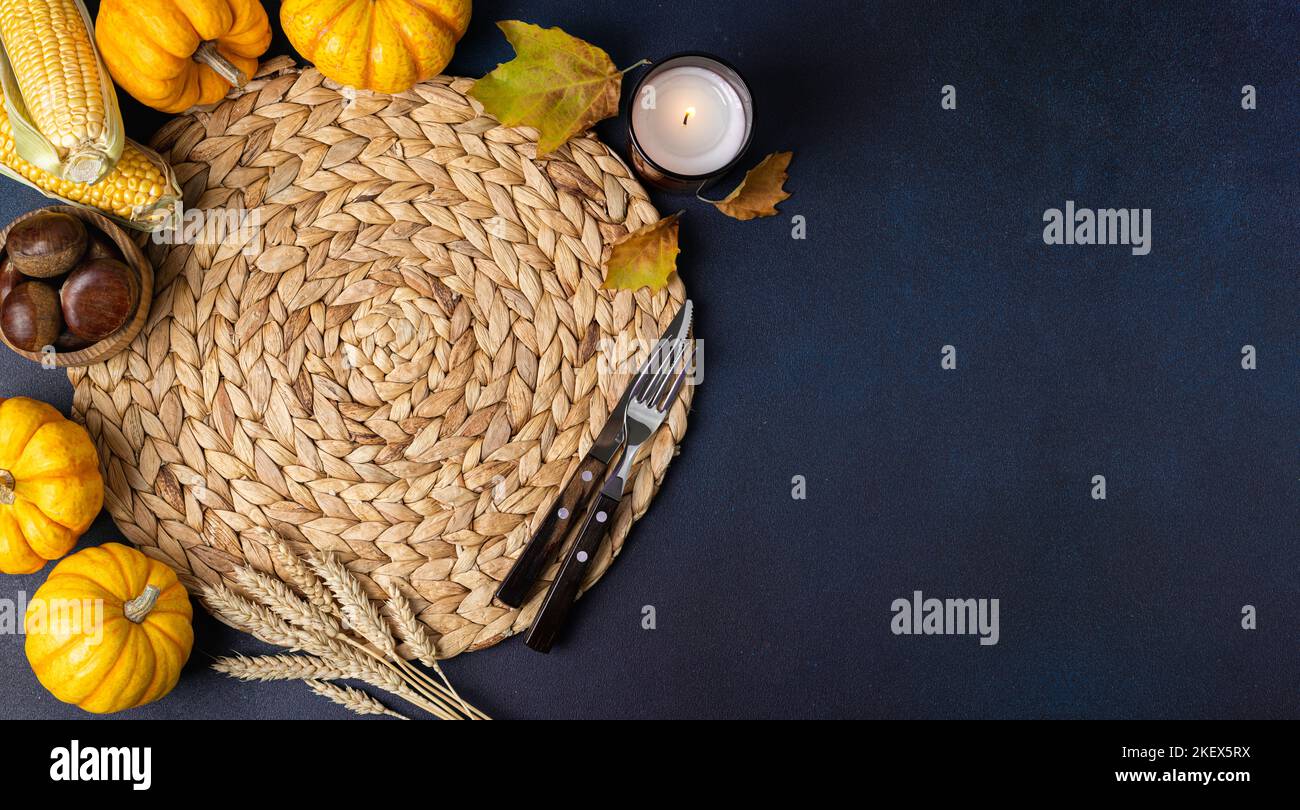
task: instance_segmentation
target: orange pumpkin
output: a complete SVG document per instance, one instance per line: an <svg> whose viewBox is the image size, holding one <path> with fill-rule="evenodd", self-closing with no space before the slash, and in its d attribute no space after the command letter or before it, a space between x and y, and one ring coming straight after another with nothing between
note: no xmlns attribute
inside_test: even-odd
<svg viewBox="0 0 1300 810"><path fill-rule="evenodd" d="M178 113L197 105L212 104L222 99L233 86L241 86L257 72L258 58L268 49L272 36L267 15L259 0L101 0L96 25L96 40L105 63L115 82L140 102L163 112Z"/></svg>
<svg viewBox="0 0 1300 810"><path fill-rule="evenodd" d="M173 690L193 645L192 608L186 590L170 567L122 544L110 543L78 552L60 562L30 600L25 618L25 653L41 684L60 700L94 713L117 712L154 701Z"/></svg>
<svg viewBox="0 0 1300 810"><path fill-rule="evenodd" d="M85 429L65 419L60 412L45 403L23 397L0 399L0 572L11 574L34 573L47 562L67 554L98 515L103 505L104 489L96 449Z"/></svg>
<svg viewBox="0 0 1300 810"><path fill-rule="evenodd" d="M451 59L456 44L467 29L471 12L471 0L284 0L279 17L289 41L304 58L314 63L321 73L343 85L386 93L398 93L441 72Z"/></svg>

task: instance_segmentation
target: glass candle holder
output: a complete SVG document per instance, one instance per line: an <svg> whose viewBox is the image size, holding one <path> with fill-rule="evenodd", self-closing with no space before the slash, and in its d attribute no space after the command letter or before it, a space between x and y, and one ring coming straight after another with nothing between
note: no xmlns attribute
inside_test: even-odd
<svg viewBox="0 0 1300 810"><path fill-rule="evenodd" d="M701 53L683 53L667 58L647 71L634 88L627 117L631 158L634 169L651 185L673 192L697 192L733 169L749 147L753 128L753 107L751 94L741 75L722 59Z"/></svg>

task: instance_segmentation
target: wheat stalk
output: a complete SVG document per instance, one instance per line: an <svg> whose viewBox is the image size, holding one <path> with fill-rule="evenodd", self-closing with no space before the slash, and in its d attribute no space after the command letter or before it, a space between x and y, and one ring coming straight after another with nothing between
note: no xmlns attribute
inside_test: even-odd
<svg viewBox="0 0 1300 810"><path fill-rule="evenodd" d="M393 582L389 581L383 584L389 596L387 607L398 634L407 644L415 654L418 660L435 671L447 689L456 699L467 715L472 714L472 710L459 695L446 676L437 660L436 644L429 635L424 624L419 621L410 603Z"/></svg>
<svg viewBox="0 0 1300 810"><path fill-rule="evenodd" d="M419 622L408 599L391 590L387 605L392 625L421 660L431 664L443 682L435 681L398 654L396 637L383 613L367 596L361 583L333 554L314 558L309 563L297 556L281 538L269 544L289 582L246 566L231 572L242 593L220 583L204 586L203 599L217 617L265 642L306 654L248 657L239 655L217 659L214 669L244 681L302 680L315 692L359 713L398 716L365 692L329 683L340 679L358 680L386 691L442 719L487 719L486 715L460 698L436 662L436 644Z"/></svg>
<svg viewBox="0 0 1300 810"><path fill-rule="evenodd" d="M205 585L203 597L205 602L214 613L237 629L244 631L267 643L293 649L298 649L298 638L289 625L260 604L256 604L240 596L221 582L214 585Z"/></svg>
<svg viewBox="0 0 1300 810"><path fill-rule="evenodd" d="M333 554L324 554L310 558L311 565L328 587L343 610L344 619L349 626L387 655L396 656L396 643L378 610L366 594L362 585L338 560Z"/></svg>
<svg viewBox="0 0 1300 810"><path fill-rule="evenodd" d="M243 681L319 680L360 679L363 673L357 667L342 667L315 656L278 654L251 657L240 655L218 658L212 667L217 671Z"/></svg>
<svg viewBox="0 0 1300 810"><path fill-rule="evenodd" d="M337 615L337 607L323 582L280 536L268 530L259 528L258 532L270 538L266 544L275 560L286 575L285 580L306 598L309 603L331 615Z"/></svg>
<svg viewBox="0 0 1300 810"><path fill-rule="evenodd" d="M387 581L382 583L389 598L385 606L398 635L408 646L420 662L434 669L438 669L436 645L429 635L425 625L419 621L408 599L401 593L393 582Z"/></svg>
<svg viewBox="0 0 1300 810"><path fill-rule="evenodd" d="M268 643L308 652L342 669L357 673L358 679L395 694L442 719L460 719L447 700L428 693L404 677L400 671L381 656L350 637L329 638L320 631L293 627L267 607L248 601L221 584L205 588L205 600L214 611L237 627ZM470 717L483 717L481 713L474 709Z"/></svg>
<svg viewBox="0 0 1300 810"><path fill-rule="evenodd" d="M448 698L458 703L468 717L483 716L463 701L438 668L443 683L432 680L398 653L396 640L381 612L370 599L360 581L331 553L310 557L310 565L329 589L337 603L341 606L345 622L379 650L398 667L404 670L409 684L428 699L449 709ZM426 654L436 655L436 647L425 633L421 638ZM405 612L413 619L414 615L408 601L405 605Z"/></svg>
<svg viewBox="0 0 1300 810"><path fill-rule="evenodd" d="M328 637L324 632L315 629L295 627L265 604L248 600L221 583L204 586L204 600L215 614L237 628L253 635L264 642L294 650L302 650L317 655L342 659L356 656L341 639Z"/></svg>
<svg viewBox="0 0 1300 810"><path fill-rule="evenodd" d="M355 689L315 680L309 680L305 683L314 692L325 697L338 704L343 706L360 715L384 715L404 720L408 718L387 708L376 699L365 693Z"/></svg>
<svg viewBox="0 0 1300 810"><path fill-rule="evenodd" d="M342 635L342 629L335 617L316 609L292 590L285 582L248 567L241 567L234 570L235 580L244 591L270 609L279 617L300 628L317 631L329 638L336 638Z"/></svg>
<svg viewBox="0 0 1300 810"><path fill-rule="evenodd" d="M309 563L327 586L342 609L345 623L381 651L387 659L405 671L404 675L411 687L442 708L450 711L448 697L464 704L446 688L426 676L398 654L396 640L375 604L370 600L359 580L332 554L313 555Z"/></svg>

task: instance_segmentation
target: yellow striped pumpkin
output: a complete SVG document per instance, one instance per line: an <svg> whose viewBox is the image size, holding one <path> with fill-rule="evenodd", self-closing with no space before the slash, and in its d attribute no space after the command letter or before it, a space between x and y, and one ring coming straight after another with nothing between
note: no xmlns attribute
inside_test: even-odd
<svg viewBox="0 0 1300 810"><path fill-rule="evenodd" d="M451 59L457 43L467 29L471 13L471 0L284 0L280 14L283 29L294 48L325 75L343 85L386 93L398 93L441 72Z"/></svg>
<svg viewBox="0 0 1300 810"><path fill-rule="evenodd" d="M111 713L139 706L160 699L174 688L193 646L192 609L186 590L170 567L122 544L110 543L78 552L60 562L30 601L25 618L25 653L40 682L58 699L93 713Z"/></svg>
<svg viewBox="0 0 1300 810"><path fill-rule="evenodd" d="M104 489L96 449L84 428L65 419L59 411L44 403L24 397L0 399L0 572L11 574L32 573L68 553L98 515L103 505Z"/></svg>

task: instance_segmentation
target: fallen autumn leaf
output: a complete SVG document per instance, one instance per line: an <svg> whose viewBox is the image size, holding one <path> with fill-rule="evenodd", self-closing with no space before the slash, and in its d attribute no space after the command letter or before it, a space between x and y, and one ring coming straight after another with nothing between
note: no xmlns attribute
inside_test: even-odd
<svg viewBox="0 0 1300 810"><path fill-rule="evenodd" d="M539 130L538 152L543 155L554 151L574 136L618 112L622 75L604 51L555 27L547 29L517 20L497 22L517 54L513 60L502 64L475 83L468 93L483 104L485 110L508 126L529 126Z"/></svg>
<svg viewBox="0 0 1300 810"><path fill-rule="evenodd" d="M738 220L747 220L760 217L777 215L776 204L791 196L782 188L789 175L787 171L793 152L787 151L770 154L746 174L740 185L721 201L709 201L723 213Z"/></svg>
<svg viewBox="0 0 1300 810"><path fill-rule="evenodd" d="M606 275L603 287L607 289L630 290L634 291L642 287L649 287L653 292L663 288L676 268L676 258L680 251L678 244L679 218L682 212L678 212L628 234L613 244L604 263Z"/></svg>

